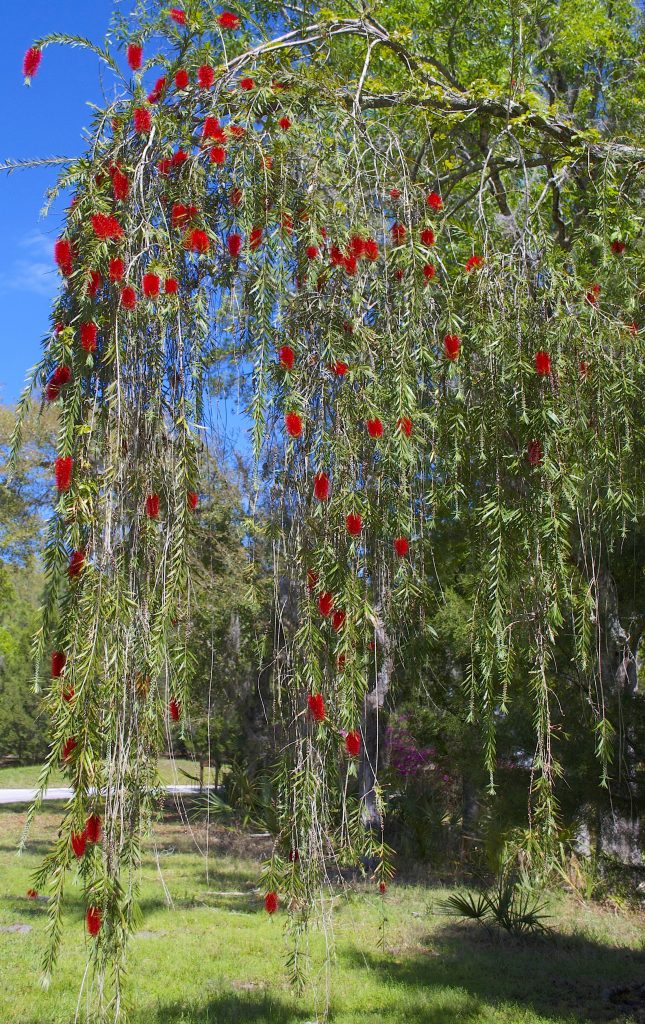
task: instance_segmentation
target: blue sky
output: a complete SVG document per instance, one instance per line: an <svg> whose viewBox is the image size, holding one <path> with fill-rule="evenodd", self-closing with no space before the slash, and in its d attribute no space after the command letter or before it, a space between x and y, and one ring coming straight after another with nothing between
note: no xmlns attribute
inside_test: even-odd
<svg viewBox="0 0 645 1024"><path fill-rule="evenodd" d="M13 6L0 34L0 91L4 124L0 162L9 157L75 156L84 150L83 129L92 117L87 101L102 103L101 72L105 71L91 52L57 45L46 47L40 68L29 89L23 85L22 62L25 51L36 38L55 31L85 36L102 43L115 7L126 13L135 5L128 0L38 0ZM4 241L0 251L0 302L2 310L0 341L0 400L14 403L22 389L26 374L39 357L42 338L48 330L51 301L60 282L53 260L53 245L59 231L66 202L58 201L45 219L41 215L46 191L57 178L56 168L22 170L0 175L0 220ZM212 421L229 440L239 444L247 422L232 402L224 400L211 406ZM106 91L110 88L109 73L103 77Z"/></svg>

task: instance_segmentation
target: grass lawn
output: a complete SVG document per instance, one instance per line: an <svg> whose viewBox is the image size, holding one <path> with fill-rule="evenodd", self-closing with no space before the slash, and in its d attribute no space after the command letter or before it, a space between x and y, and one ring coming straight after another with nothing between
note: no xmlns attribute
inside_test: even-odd
<svg viewBox="0 0 645 1024"><path fill-rule="evenodd" d="M199 783L199 763L190 760L162 758L159 763L160 773L163 781L167 784L188 784ZM42 765L31 765L0 768L0 788L36 788ZM57 767L52 773L50 783L52 787L68 785L70 779ZM204 777L205 782L214 781L214 770L210 779L205 768Z"/></svg>
<svg viewBox="0 0 645 1024"><path fill-rule="evenodd" d="M644 980L643 918L578 905L565 896L553 897L555 936L524 942L488 933L474 924L459 924L434 912L445 890L397 881L382 899L371 887L359 885L336 901L333 913L333 962L326 978L323 933L311 934L311 987L300 997L288 985L283 963L290 947L283 930L286 914L267 917L255 886L259 861L268 852L265 840L211 826L207 862L204 831L185 826L174 809L156 831L156 852L150 845L143 870L142 923L132 942L129 993L132 1024L304 1024L323 1020L328 985L330 1018L336 1024L592 1024L607 1022L638 1024L639 1017L605 999L607 989ZM27 924L31 931L0 931L0 1021L5 1024L72 1024L87 947L79 889L71 878L61 961L48 992L39 987L38 970L44 939L46 904L25 899L31 873L55 833L60 811L51 803L37 821L27 854L18 858L14 849L26 816L24 806L0 807L0 927ZM159 869L169 890L173 905L166 904Z"/></svg>

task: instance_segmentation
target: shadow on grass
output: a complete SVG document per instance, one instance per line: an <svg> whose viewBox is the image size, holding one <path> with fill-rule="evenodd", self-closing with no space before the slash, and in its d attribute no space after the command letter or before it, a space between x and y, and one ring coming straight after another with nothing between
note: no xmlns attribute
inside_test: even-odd
<svg viewBox="0 0 645 1024"><path fill-rule="evenodd" d="M552 934L525 940L515 939L503 933L489 932L475 925L450 924L431 935L423 952L395 954L360 950L354 946L345 946L340 952L343 962L353 969L367 969L375 972L388 983L427 993L429 989L458 989L490 1005L517 1004L553 1021L608 1022L628 1019L625 1015L634 1009L610 1000L610 990L625 984L634 983L645 977L645 953L632 949L609 946L581 935ZM463 1009L454 1017L448 1012L437 1018L442 1024L471 1019ZM406 1018L415 1024L424 1024L435 1019L424 1009L417 1018L413 1012Z"/></svg>
<svg viewBox="0 0 645 1024"><path fill-rule="evenodd" d="M304 1015L285 1003L270 996L257 993L232 992L219 995L198 1006L182 1004L172 1004L160 1007L156 1011L154 1019L155 1024L233 1024L293 1024L303 1021ZM132 1019L133 1024L147 1024L152 1020L149 1015L140 1018L135 1015Z"/></svg>

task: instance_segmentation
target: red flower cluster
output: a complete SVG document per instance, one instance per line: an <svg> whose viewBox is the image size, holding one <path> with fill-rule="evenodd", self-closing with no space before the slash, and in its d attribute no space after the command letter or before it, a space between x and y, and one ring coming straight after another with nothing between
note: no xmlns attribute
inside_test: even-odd
<svg viewBox="0 0 645 1024"><path fill-rule="evenodd" d="M127 48L127 61L131 70L135 71L140 70L142 65L143 47L137 44L130 44Z"/></svg>
<svg viewBox="0 0 645 1024"><path fill-rule="evenodd" d="M340 360L336 360L332 366L332 370L337 376L342 377L346 374L349 367L347 363Z"/></svg>
<svg viewBox="0 0 645 1024"><path fill-rule="evenodd" d="M245 77L240 80L239 84L241 89L245 91L250 91L254 88L255 84L254 80L250 77Z"/></svg>
<svg viewBox="0 0 645 1024"><path fill-rule="evenodd" d="M158 102L166 88L167 80L165 76L161 76L156 82L152 90L148 95L147 99L149 104L154 104Z"/></svg>
<svg viewBox="0 0 645 1024"><path fill-rule="evenodd" d="M98 213L91 216L91 221L94 232L97 238L102 239L119 239L123 237L123 229L116 218L107 214Z"/></svg>
<svg viewBox="0 0 645 1024"><path fill-rule="evenodd" d="M210 247L210 241L206 232L200 229L194 228L188 234L184 243L185 248L189 250L200 254L204 254L208 252Z"/></svg>
<svg viewBox="0 0 645 1024"><path fill-rule="evenodd" d="M122 258L117 257L110 260L109 265L109 276L111 281L116 283L121 281L123 279L125 272L125 264Z"/></svg>
<svg viewBox="0 0 645 1024"><path fill-rule="evenodd" d="M296 413L290 412L285 414L284 421L286 430L290 437L297 438L302 434L302 418Z"/></svg>
<svg viewBox="0 0 645 1024"><path fill-rule="evenodd" d="M215 164L220 165L224 163L226 159L226 149L222 146L215 146L211 148L209 156L211 163Z"/></svg>
<svg viewBox="0 0 645 1024"><path fill-rule="evenodd" d="M211 89L215 80L215 73L213 68L207 65L199 66L198 73L198 86L205 89Z"/></svg>
<svg viewBox="0 0 645 1024"><path fill-rule="evenodd" d="M533 440L529 442L527 450L527 455L529 463L533 466L538 465L543 461L543 450L541 442L538 440Z"/></svg>
<svg viewBox="0 0 645 1024"><path fill-rule="evenodd" d="M351 757L356 757L359 755L361 748L361 739L360 734L357 730L346 733L344 744L347 754Z"/></svg>
<svg viewBox="0 0 645 1024"><path fill-rule="evenodd" d="M141 107L134 110L133 121L135 131L140 134L146 134L151 130L152 124L152 118L150 110L145 107Z"/></svg>
<svg viewBox="0 0 645 1024"><path fill-rule="evenodd" d="M274 890L266 893L264 900L264 906L267 913L271 915L277 911L278 907L278 895Z"/></svg>
<svg viewBox="0 0 645 1024"><path fill-rule="evenodd" d="M173 278L167 278L164 283L164 294L170 295L177 294L178 290L178 281Z"/></svg>
<svg viewBox="0 0 645 1024"><path fill-rule="evenodd" d="M232 233L226 239L228 251L232 259L237 259L241 253L242 245L242 236L238 233Z"/></svg>
<svg viewBox="0 0 645 1024"><path fill-rule="evenodd" d="M66 385L72 380L72 372L69 367L63 365L55 368L46 386L45 395L47 401L55 401L59 396L61 387Z"/></svg>
<svg viewBox="0 0 645 1024"><path fill-rule="evenodd" d="M466 262L464 269L468 273L482 265L483 261L482 257L478 255L471 255Z"/></svg>
<svg viewBox="0 0 645 1024"><path fill-rule="evenodd" d="M64 763L68 762L71 756L77 745L76 737L70 737L64 742L62 750L62 759Z"/></svg>
<svg viewBox="0 0 645 1024"><path fill-rule="evenodd" d="M337 610L333 612L331 621L332 627L336 633L340 631L344 625L346 619L346 615L345 611L341 610Z"/></svg>
<svg viewBox="0 0 645 1024"><path fill-rule="evenodd" d="M406 556L409 550L409 543L406 537L401 536L396 538L393 543L394 550L398 557L402 558Z"/></svg>
<svg viewBox="0 0 645 1024"><path fill-rule="evenodd" d="M169 713L171 720L175 722L179 721L181 714L181 708L179 703L175 698L171 698L168 705L169 709Z"/></svg>
<svg viewBox="0 0 645 1024"><path fill-rule="evenodd" d="M404 416L397 419L397 427L399 431L407 437L411 437L412 427L412 420L408 417Z"/></svg>
<svg viewBox="0 0 645 1024"><path fill-rule="evenodd" d="M307 699L309 711L316 722L323 722L325 719L325 704L323 696L319 693L317 694L309 695Z"/></svg>
<svg viewBox="0 0 645 1024"><path fill-rule="evenodd" d="M80 330L80 335L81 345L84 350L92 354L96 350L98 329L97 325L93 322L81 323Z"/></svg>
<svg viewBox="0 0 645 1024"><path fill-rule="evenodd" d="M194 511L197 507L199 502L199 496L197 492L189 491L187 493L187 503L189 508Z"/></svg>
<svg viewBox="0 0 645 1024"><path fill-rule="evenodd" d="M376 418L370 419L366 422L366 426L369 436L373 438L377 438L383 436L383 425L381 419L377 417Z"/></svg>
<svg viewBox="0 0 645 1024"><path fill-rule="evenodd" d="M127 175L118 168L114 168L112 172L112 182L114 198L117 201L122 201L127 198L129 191L129 181Z"/></svg>
<svg viewBox="0 0 645 1024"><path fill-rule="evenodd" d="M83 857L86 851L87 837L86 831L84 830L81 832L71 832L71 844L74 855L78 858Z"/></svg>
<svg viewBox="0 0 645 1024"><path fill-rule="evenodd" d="M159 496L156 492L146 497L145 508L146 514L149 518L156 519L159 514Z"/></svg>
<svg viewBox="0 0 645 1024"><path fill-rule="evenodd" d="M58 239L54 246L54 259L62 274L66 277L71 275L73 268L73 255L71 243L65 239Z"/></svg>
<svg viewBox="0 0 645 1024"><path fill-rule="evenodd" d="M221 29L226 30L234 30L240 27L240 20L237 15L229 11L224 11L216 18L217 22Z"/></svg>
<svg viewBox="0 0 645 1024"><path fill-rule="evenodd" d="M31 47L26 52L23 59L23 76L26 78L31 78L35 76L39 68L42 58L42 51L36 47Z"/></svg>
<svg viewBox="0 0 645 1024"><path fill-rule="evenodd" d="M280 365L288 371L293 369L295 361L295 354L292 348L287 345L281 346L278 353Z"/></svg>
<svg viewBox="0 0 645 1024"><path fill-rule="evenodd" d="M169 12L170 18L177 24L181 26L186 26L186 16L185 12L181 9L177 8L172 8Z"/></svg>
<svg viewBox="0 0 645 1024"><path fill-rule="evenodd" d="M89 934L93 937L97 936L101 928L102 920L101 909L95 906L90 906L86 913L86 926Z"/></svg>
<svg viewBox="0 0 645 1024"><path fill-rule="evenodd" d="M328 592L324 592L319 596L318 603L319 610L322 615L326 617L331 613L334 604L333 595Z"/></svg>
<svg viewBox="0 0 645 1024"><path fill-rule="evenodd" d="M362 530L362 516L358 513L349 513L346 517L346 528L348 533L352 536L358 536Z"/></svg>
<svg viewBox="0 0 645 1024"><path fill-rule="evenodd" d="M121 304L125 309L132 310L135 308L137 299L135 288L128 285L122 288L120 299Z"/></svg>
<svg viewBox="0 0 645 1024"><path fill-rule="evenodd" d="M613 254L619 255L624 252L626 247L626 243L622 241L618 240L611 241L611 250Z"/></svg>
<svg viewBox="0 0 645 1024"><path fill-rule="evenodd" d="M392 241L394 245L401 245L405 239L407 233L404 225L398 222L395 222L390 229Z"/></svg>
<svg viewBox="0 0 645 1024"><path fill-rule="evenodd" d="M213 116L206 116L202 130L202 137L205 139L213 139L211 140L222 142L226 140L226 132L222 129L218 118Z"/></svg>
<svg viewBox="0 0 645 1024"><path fill-rule="evenodd" d="M597 304L601 289L599 284L596 283L591 285L585 296L587 303L593 306Z"/></svg>
<svg viewBox="0 0 645 1024"><path fill-rule="evenodd" d="M435 276L436 271L433 264L425 264L423 268L423 272L425 280L428 281L432 280Z"/></svg>
<svg viewBox="0 0 645 1024"><path fill-rule="evenodd" d="M160 289L160 279L155 273L145 273L142 278L142 288L144 296L150 298L154 298L158 297Z"/></svg>
<svg viewBox="0 0 645 1024"><path fill-rule="evenodd" d="M551 373L551 362L549 354L545 351L541 350L535 353L535 369L537 374L541 376L549 376Z"/></svg>
<svg viewBox="0 0 645 1024"><path fill-rule="evenodd" d="M100 815L92 814L87 819L85 831L89 842L95 844L99 842L101 838L102 824Z"/></svg>
<svg viewBox="0 0 645 1024"><path fill-rule="evenodd" d="M291 120L286 116L284 116L279 119L278 123L280 128L285 132L289 130L292 125Z"/></svg>
<svg viewBox="0 0 645 1024"><path fill-rule="evenodd" d="M56 485L59 492L63 492L68 491L71 485L74 461L71 456L64 456L56 459L54 464Z"/></svg>
<svg viewBox="0 0 645 1024"><path fill-rule="evenodd" d="M435 243L435 236L434 232L431 228L427 227L421 230L420 235L421 241L424 246L429 247L433 246Z"/></svg>
<svg viewBox="0 0 645 1024"><path fill-rule="evenodd" d="M256 250L260 245L262 241L263 236L263 232L262 228L258 227L254 227L251 231L249 237L249 246L251 250Z"/></svg>
<svg viewBox="0 0 645 1024"><path fill-rule="evenodd" d="M444 352L447 359L451 361L454 361L458 359L460 347L460 340L458 335L446 334L444 338Z"/></svg>
<svg viewBox="0 0 645 1024"><path fill-rule="evenodd" d="M51 676L54 678L59 678L62 674L65 667L67 658L65 653L60 651L52 651L51 656Z"/></svg>
<svg viewBox="0 0 645 1024"><path fill-rule="evenodd" d="M321 471L314 476L314 495L318 500L323 501L328 499L330 491L330 483L328 475L325 472Z"/></svg>
<svg viewBox="0 0 645 1024"><path fill-rule="evenodd" d="M440 211L443 207L443 201L439 194L435 191L431 191L426 198L426 202L429 208L435 211Z"/></svg>
<svg viewBox="0 0 645 1024"><path fill-rule="evenodd" d="M310 245L306 247L305 253L308 260L314 260L318 258L320 254L319 248L315 245Z"/></svg>
<svg viewBox="0 0 645 1024"><path fill-rule="evenodd" d="M178 90L182 90L188 87L190 79L189 78L189 72L185 69L178 69L175 75L175 85Z"/></svg>
<svg viewBox="0 0 645 1024"><path fill-rule="evenodd" d="M241 203L243 196L242 192L238 187L234 187L229 194L229 201L231 206L235 208L239 207Z"/></svg>
<svg viewBox="0 0 645 1024"><path fill-rule="evenodd" d="M68 568L68 575L70 579L77 578L81 573L84 567L86 554L84 550L80 549L72 552L70 556Z"/></svg>
<svg viewBox="0 0 645 1024"><path fill-rule="evenodd" d="M89 275L89 279L87 285L87 293L91 298L95 298L102 283L102 280L100 272L96 270L90 270Z"/></svg>

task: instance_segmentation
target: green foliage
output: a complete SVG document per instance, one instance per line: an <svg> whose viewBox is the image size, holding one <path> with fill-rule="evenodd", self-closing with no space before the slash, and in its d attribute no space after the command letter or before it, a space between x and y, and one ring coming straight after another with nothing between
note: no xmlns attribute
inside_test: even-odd
<svg viewBox="0 0 645 1024"><path fill-rule="evenodd" d="M484 893L453 893L442 904L444 911L452 915L478 921L484 924L494 922L510 934L520 937L543 934L548 930L544 923L547 918L544 913L545 905L520 885L513 876L500 876L496 888Z"/></svg>

